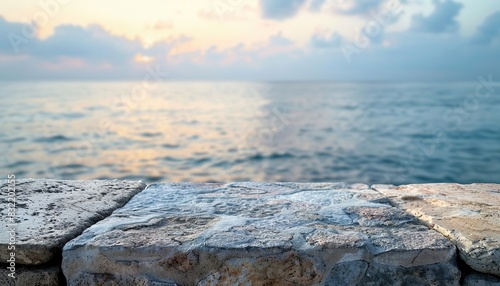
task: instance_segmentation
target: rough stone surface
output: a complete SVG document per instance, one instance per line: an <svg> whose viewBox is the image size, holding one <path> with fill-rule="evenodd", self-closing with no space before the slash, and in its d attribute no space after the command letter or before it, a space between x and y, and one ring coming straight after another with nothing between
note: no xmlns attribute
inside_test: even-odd
<svg viewBox="0 0 500 286"><path fill-rule="evenodd" d="M61 255L62 248L67 241L76 237L86 228L110 214L114 210L122 206L133 196L145 188L145 184L141 182L111 180L89 181L73 181L38 179L24 179L16 181L15 199L16 221L15 251L16 264L33 265L47 263ZM0 198L1 229L0 236L0 260L5 264L12 251L8 249L10 238L8 231L12 222L8 216L9 208L8 193L11 186L6 180L0 182L0 190L2 194Z"/></svg>
<svg viewBox="0 0 500 286"><path fill-rule="evenodd" d="M475 273L470 273L466 274L461 285L466 286L500 286L500 277L492 275L480 273L478 272L473 272Z"/></svg>
<svg viewBox="0 0 500 286"><path fill-rule="evenodd" d="M460 251L460 257L471 267L480 272L500 275L500 185L494 184L473 184L469 185L449 184L426 184L422 185L407 185L398 187L385 185L377 185L372 187L385 195L396 205L419 218L424 223L430 227L435 229L451 239L457 246Z"/></svg>
<svg viewBox="0 0 500 286"><path fill-rule="evenodd" d="M279 183L275 184L253 183L209 184L169 183L151 185L106 219L94 225L64 247L62 268L69 285L132 285L137 282L144 285L457 285L461 274L455 265L456 247L437 232L415 222L415 218L389 205L387 199L365 185Z"/></svg>
<svg viewBox="0 0 500 286"><path fill-rule="evenodd" d="M15 279L8 276L10 272L5 265L0 265L0 285L5 286L57 286L65 284L65 280L62 274L61 270L60 265L46 266L16 266L16 275Z"/></svg>

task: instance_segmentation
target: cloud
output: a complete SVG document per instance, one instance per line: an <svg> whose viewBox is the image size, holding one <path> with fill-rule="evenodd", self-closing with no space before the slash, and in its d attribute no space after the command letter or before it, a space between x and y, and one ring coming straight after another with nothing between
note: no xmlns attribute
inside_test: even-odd
<svg viewBox="0 0 500 286"><path fill-rule="evenodd" d="M0 53L9 54L16 54L39 58L49 61L64 58L68 58L81 59L90 62L105 62L113 64L120 64L132 60L136 54L143 51L142 44L138 41L134 41L121 37L112 35L97 25L91 25L87 27L83 27L74 25L62 25L55 28L54 34L46 39L42 40L36 37L36 33L26 32L37 28L29 24L25 23L9 23L0 17L0 31L5 37L0 38Z"/></svg>
<svg viewBox="0 0 500 286"><path fill-rule="evenodd" d="M184 53L168 54L171 49L193 39L187 36L176 37L144 48L139 41L113 35L101 27L95 25L86 27L67 25L56 27L52 36L42 40L35 37L23 44L19 55L15 55L6 34L13 33L23 36L22 30L25 24L9 22L0 18L0 52L0 79L96 79L100 80L119 79L142 79L146 72L145 67L159 65L171 73L171 78L175 80L336 80L342 81L371 80L399 81L452 80L474 80L479 75L494 74L497 81L500 73L500 50L497 45L480 45L471 43L472 39L481 39L483 43L490 43L499 37L496 22L500 16L496 13L486 18L474 37L465 37L456 32L445 37L438 33L420 33L383 31L383 44L358 48L353 52L351 62L347 61L342 50L343 39L335 30L310 34L308 47L301 47L283 35L289 35L286 30L271 35L263 41L252 44L238 44L226 49L214 46ZM149 63L141 63L134 60L138 54L155 59Z"/></svg>
<svg viewBox="0 0 500 286"><path fill-rule="evenodd" d="M471 45L469 39L456 34L444 38L440 34L398 32L386 33L387 45L370 45L365 48L361 48L352 55L352 61L348 62L342 49L341 37L334 31L326 33L317 33L311 36L310 43L316 49L304 50L297 48L285 49L272 53L266 52L273 47L270 39L265 45L255 46L239 45L233 48L222 50L213 48L205 52L204 61L196 61L194 55L183 55L183 61L173 68L181 79L273 80L327 80L350 81L364 80L387 81L404 81L475 80L478 75L500 74L500 50L487 46Z"/></svg>
<svg viewBox="0 0 500 286"><path fill-rule="evenodd" d="M92 25L85 27L74 25L63 25L55 27L54 34L43 40L36 37L31 37L22 31L30 24L8 22L0 17L0 33L6 37L0 37L0 55L15 55L41 59L46 62L59 62L66 59L77 60L92 64L108 64L116 66L121 66L129 64L135 60L138 54L149 57L165 59L167 54L174 46L183 44L192 40L190 37L183 35L176 37L172 37L166 41L156 43L145 49L139 40L131 40L124 37L113 35L98 25Z"/></svg>
<svg viewBox="0 0 500 286"><path fill-rule="evenodd" d="M309 8L311 11L316 12L320 11L323 5L326 1L327 0L311 0L311 2Z"/></svg>
<svg viewBox="0 0 500 286"><path fill-rule="evenodd" d="M295 16L300 8L302 7L306 0L260 0L260 4L262 16L267 19L282 20Z"/></svg>
<svg viewBox="0 0 500 286"><path fill-rule="evenodd" d="M251 46L245 46L242 42L230 48L222 49L214 45L198 53L191 53L176 55L176 60L177 64L181 63L195 63L201 66L214 65L222 65L227 67L235 65L241 67L246 65L247 67L264 59L271 58L271 55L286 53L294 50L294 42L282 35L282 32L278 32L277 34L270 36L268 40Z"/></svg>
<svg viewBox="0 0 500 286"><path fill-rule="evenodd" d="M500 11L497 11L486 18L482 24L478 28L473 38L473 42L480 44L489 44L495 40L500 38Z"/></svg>
<svg viewBox="0 0 500 286"><path fill-rule="evenodd" d="M131 41L122 37L111 35L101 27L97 25L92 25L85 28L80 26L66 25L56 27L54 35L42 41L38 41L31 53L32 55L46 59L51 59L63 57L78 58L91 62L108 62L114 64L122 64L132 60L137 53L143 51L141 43L137 41Z"/></svg>
<svg viewBox="0 0 500 286"><path fill-rule="evenodd" d="M137 62L141 58L165 63L169 52L175 45L179 45L191 40L189 37L183 36L172 38L167 41L156 43L146 49L139 40L133 40L111 34L98 25L91 25L87 27L72 25L62 25L55 28L54 34L45 39L36 38L36 33L30 33L35 28L29 23L9 22L0 17L0 78L29 79L33 78L40 79L119 79L136 78L144 73L144 66L147 62Z"/></svg>
<svg viewBox="0 0 500 286"><path fill-rule="evenodd" d="M36 41L37 28L30 24L26 23L22 23L8 22L4 18L0 16L0 53L7 54L14 54L18 53L23 50L28 46L33 44L34 41Z"/></svg>
<svg viewBox="0 0 500 286"><path fill-rule="evenodd" d="M338 13L347 14L366 14L370 12L379 8L383 4L388 0L335 0L335 9Z"/></svg>
<svg viewBox="0 0 500 286"><path fill-rule="evenodd" d="M458 30L459 24L455 18L463 7L462 3L458 3L451 0L446 0L442 2L439 0L433 0L435 8L433 13L428 16L427 17L421 14L415 15L413 16L411 30L419 32L436 33L454 32Z"/></svg>
<svg viewBox="0 0 500 286"><path fill-rule="evenodd" d="M329 35L325 35L325 33L319 33L319 32L312 35L310 41L311 46L322 49L335 48L339 47L340 46L342 42L342 38L337 32L333 32Z"/></svg>
<svg viewBox="0 0 500 286"><path fill-rule="evenodd" d="M279 32L279 33L270 37L269 41L271 45L278 46L288 46L294 44L292 43L294 42L287 38L282 35L282 32Z"/></svg>

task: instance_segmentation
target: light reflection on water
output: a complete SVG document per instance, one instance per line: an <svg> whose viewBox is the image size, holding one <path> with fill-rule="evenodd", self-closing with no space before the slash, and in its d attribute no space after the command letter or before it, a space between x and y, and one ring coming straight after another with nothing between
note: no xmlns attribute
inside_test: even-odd
<svg viewBox="0 0 500 286"><path fill-rule="evenodd" d="M0 89L2 129L0 135L1 170L5 173L15 173L19 177L51 177L69 179L114 178L144 179L148 181L336 181L376 183L459 182L500 182L500 130L499 121L500 95L480 99L477 109L465 110L459 106L468 95L474 92L476 83L457 84L283 83L236 83L184 82L164 83L144 96L131 96L131 90L141 83L131 82L5 82ZM458 117L443 116L453 108L461 110L460 125L453 121ZM435 130L443 131L444 136L436 139Z"/></svg>

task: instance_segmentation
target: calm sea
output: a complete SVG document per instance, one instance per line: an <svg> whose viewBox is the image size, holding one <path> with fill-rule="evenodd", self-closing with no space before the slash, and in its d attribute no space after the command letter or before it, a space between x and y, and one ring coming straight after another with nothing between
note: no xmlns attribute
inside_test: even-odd
<svg viewBox="0 0 500 286"><path fill-rule="evenodd" d="M173 82L145 87L139 82L1 82L0 87L0 116L1 120L0 143L0 173L7 174L13 173L20 177L78 179L105 178L142 179L148 182L161 181L337 181L366 183L489 182L500 183L500 88L488 97L475 95L477 83L431 83L423 84L296 82L270 83Z"/></svg>

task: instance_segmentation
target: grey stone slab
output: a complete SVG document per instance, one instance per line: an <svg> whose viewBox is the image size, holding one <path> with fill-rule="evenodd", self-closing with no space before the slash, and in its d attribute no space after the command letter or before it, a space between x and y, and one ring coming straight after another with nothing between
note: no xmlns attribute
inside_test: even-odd
<svg viewBox="0 0 500 286"><path fill-rule="evenodd" d="M415 218L387 204L383 196L362 184L350 185L338 183L278 183L274 184L260 183L200 184L187 183L152 184L110 216L91 227L64 247L62 268L69 285L128 285L126 281L136 281L183 285L359 285L406 285L404 281L415 281L419 285L458 285L460 273L455 265L456 247L440 234L416 222Z"/></svg>
<svg viewBox="0 0 500 286"><path fill-rule="evenodd" d="M19 265L15 267L15 274L14 278L8 275L13 273L9 270L8 270L6 265L0 265L0 285L5 286L54 286L65 285L65 280L62 274L60 265L44 266L19 266Z"/></svg>
<svg viewBox="0 0 500 286"><path fill-rule="evenodd" d="M141 182L110 180L82 181L72 181L41 179L22 179L15 182L15 220L11 220L9 213L11 208L8 193L13 186L6 181L0 181L0 212L1 216L0 227L0 259L4 264L14 252L16 264L35 265L46 263L61 255L63 245L71 239L76 237L86 228L110 214L114 210L122 206L133 196L145 188L145 184ZM14 232L8 232L13 228L15 228L15 236L11 236Z"/></svg>
<svg viewBox="0 0 500 286"><path fill-rule="evenodd" d="M372 187L386 196L397 206L419 218L422 222L440 232L456 244L460 252L460 257L470 266L477 271L491 274L500 275L500 184L472 184L468 185L450 184L425 184L423 185L412 185L400 186L376 185Z"/></svg>

